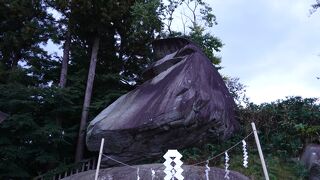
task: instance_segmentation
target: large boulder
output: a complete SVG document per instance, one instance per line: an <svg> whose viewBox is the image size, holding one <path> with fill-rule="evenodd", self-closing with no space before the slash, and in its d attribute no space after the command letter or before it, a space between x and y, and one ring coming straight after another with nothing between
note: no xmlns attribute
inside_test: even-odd
<svg viewBox="0 0 320 180"><path fill-rule="evenodd" d="M145 71L144 76L147 80L142 84L132 91L122 96L112 104L102 111L95 119L91 121L88 127L86 141L87 146L90 151L99 151L101 138L105 138L104 153L123 162L127 162L136 163L141 160L157 158L161 156L169 149L179 149L191 146L205 142L209 139L218 139L223 140L231 136L238 126L234 113L235 104L222 78L214 66L197 45L185 39L177 38L158 40L153 45L156 56L165 56L153 64ZM111 165L114 162L103 159L103 163Z"/></svg>
<svg viewBox="0 0 320 180"><path fill-rule="evenodd" d="M129 167L117 167L105 169L101 169L99 172L99 180L137 180L137 171L138 170L134 169L139 167L139 176L141 180L152 180L151 170L151 169L155 171L155 176L153 180L163 180L166 174L163 171L165 167L161 164L150 164L146 165L142 165ZM185 180L205 180L206 176L205 172L206 168L205 167L193 166L185 165L187 166L182 166L183 170L182 174ZM95 175L95 170L90 170L92 171L88 171L73 175L63 179L64 180L85 180L94 179ZM225 175L224 169L217 168L211 167L208 175L210 180L223 180ZM239 173L234 171L230 171L229 178L230 176L230 180L249 180L249 178Z"/></svg>

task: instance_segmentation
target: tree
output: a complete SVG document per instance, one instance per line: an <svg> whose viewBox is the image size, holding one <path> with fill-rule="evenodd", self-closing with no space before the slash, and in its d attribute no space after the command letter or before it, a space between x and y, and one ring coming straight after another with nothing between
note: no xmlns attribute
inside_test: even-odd
<svg viewBox="0 0 320 180"><path fill-rule="evenodd" d="M67 31L65 35L65 41L63 47L63 54L61 70L60 77L59 85L62 89L63 88L66 86L67 79L68 65L70 49L71 40L71 36L70 31Z"/></svg>
<svg viewBox="0 0 320 180"><path fill-rule="evenodd" d="M142 72L146 67L149 64L153 61L151 42L155 40L157 35L161 33L162 29L162 22L159 16L163 13L162 4L157 0L150 0L148 1L137 1L131 6L129 11L125 14L125 18L115 24L116 28L116 44L117 48L116 51L119 52L119 56L117 57L122 64L119 66L123 66L119 69L123 79L126 83L134 82L139 84L142 80L141 76Z"/></svg>
<svg viewBox="0 0 320 180"><path fill-rule="evenodd" d="M164 37L169 36L169 37L180 36L190 39L196 43L202 48L204 52L216 67L219 69L222 68L218 65L221 63L221 58L216 55L216 52L220 52L220 50L223 45L220 39L216 37L210 33L206 32L206 27L212 28L213 26L217 24L215 15L212 12L212 8L206 3L202 0L171 0L167 6L165 6L166 11L165 16L163 19L167 21L166 25L168 33L163 35ZM182 8L183 12L181 12L181 21L183 28L183 32L178 32L171 29L172 22L174 19L173 17L178 8ZM189 29L190 32L186 33L186 25Z"/></svg>
<svg viewBox="0 0 320 180"><path fill-rule="evenodd" d="M40 45L41 43L45 43L51 38L55 31L55 28L53 24L53 19L51 15L46 12L46 5L39 0L31 1L20 1L16 0L12 1L5 0L1 0L0 5L0 18L1 22L0 27L0 56L2 64L4 65L6 69L13 69L18 66L18 62L23 61L30 65L31 61L37 59L46 54L43 50Z"/></svg>
<svg viewBox="0 0 320 180"><path fill-rule="evenodd" d="M86 88L85 95L81 117L79 132L79 135L77 145L75 160L78 162L82 159L84 150L85 129L88 117L88 113L91 100L93 85L97 60L97 58L99 47L99 41L100 41L99 37L95 37L94 42L92 48L92 50L90 62L90 66L89 70L87 83Z"/></svg>
<svg viewBox="0 0 320 180"><path fill-rule="evenodd" d="M81 31L79 29L79 36L85 38L89 42L91 42L91 53L90 64L85 94L82 113L80 123L75 160L79 161L82 159L84 151L85 128L87 123L89 107L91 102L93 83L96 69L96 65L98 60L98 54L100 43L100 39L104 36L113 37L115 33L114 23L118 21L123 18L123 14L129 10L131 1L126 2L122 1L105 1L99 0L91 1L81 0L76 2L78 8L76 8L72 11L71 18L75 19L77 23L71 25L75 26L80 27Z"/></svg>
<svg viewBox="0 0 320 180"><path fill-rule="evenodd" d="M70 53L71 37L70 23L70 19L71 9L71 0L66 1L54 0L48 0L47 3L48 4L53 8L59 12L62 16L58 23L59 23L61 37L58 39L60 39L64 40L63 47L63 55L62 59L60 76L59 85L60 88L64 88L66 85L67 79L68 65Z"/></svg>
<svg viewBox="0 0 320 180"><path fill-rule="evenodd" d="M58 86L62 89L66 87L67 80L68 64L70 55L71 37L71 33L69 28L70 24L71 3L71 1L50 0L46 0L46 4L52 8L60 13L61 17L57 22L58 29L57 42L59 43L63 42L63 53L61 65L60 77ZM63 116L59 113L57 113L57 115L56 119L57 125L61 125L63 121L64 120L60 117Z"/></svg>
<svg viewBox="0 0 320 180"><path fill-rule="evenodd" d="M52 16L47 10L47 4L42 1L8 1L2 0L0 4L0 70L0 109L4 111L10 115L8 119L0 124L0 179L25 178L30 178L38 173L42 173L68 160L68 156L72 153L72 145L66 142L73 138L72 130L71 126L60 127L55 124L55 119L58 107L61 107L60 102L63 104L65 109L72 107L69 100L74 98L71 94L69 99L56 99L59 95L60 91L54 86L49 86L58 78L58 63L44 50L43 45L50 39L54 41L56 40L57 29L56 22Z"/></svg>
<svg viewBox="0 0 320 180"><path fill-rule="evenodd" d="M40 88L28 85L28 81L33 78L27 76L23 69L17 67L20 71L20 75L10 79L8 83L4 84L0 84L0 109L11 115L5 121L1 123L0 130L0 179L5 179L20 178L29 179L33 176L47 171L65 162L69 162L70 156L73 152L73 146L69 143L74 137L72 128L62 127L56 125L55 120L55 113L57 105L56 96L57 89L53 87L44 87ZM64 102L65 106L70 107L70 103Z"/></svg>
<svg viewBox="0 0 320 180"><path fill-rule="evenodd" d="M249 99L246 95L246 86L242 84L239 82L239 78L225 77L224 76L224 80L226 85L234 100L238 107L242 107L249 104Z"/></svg>

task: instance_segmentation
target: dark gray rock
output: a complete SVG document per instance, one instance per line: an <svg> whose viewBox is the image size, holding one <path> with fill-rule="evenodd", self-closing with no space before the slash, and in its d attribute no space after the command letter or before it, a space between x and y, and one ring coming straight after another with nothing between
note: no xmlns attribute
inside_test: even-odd
<svg viewBox="0 0 320 180"><path fill-rule="evenodd" d="M161 56L166 55L152 65L145 71L144 76L147 81L132 91L122 96L98 115L88 126L86 143L89 151L99 151L101 138L105 138L104 153L123 162L137 163L140 160L159 158L169 149L180 149L184 148L205 142L209 139L218 139L223 140L231 136L237 128L238 124L235 119L234 112L235 104L222 78L216 69L198 46L187 40L179 38L161 40L154 42L154 51L157 56ZM111 165L113 162L103 158L103 163Z"/></svg>
<svg viewBox="0 0 320 180"><path fill-rule="evenodd" d="M320 145L316 144L308 144L304 149L304 151L301 157L301 163L309 170L314 162L319 161L320 161Z"/></svg>
<svg viewBox="0 0 320 180"><path fill-rule="evenodd" d="M137 170L133 169L139 167L139 175L141 180L151 180L152 178L151 173L151 169L155 170L155 178L152 180L163 180L165 176L164 170L164 166L161 164L150 164L146 165L133 166L134 168L128 167L117 167L105 169L101 169L99 172L99 180L137 180ZM205 173L205 167L193 166L185 165L187 166L182 166L183 170L184 170L182 174L185 180L206 180ZM91 170L74 175L63 179L64 180L90 180L94 179L95 175L95 171ZM211 167L209 173L209 180L223 180L225 174L224 170L219 168ZM230 176L230 180L249 180L249 178L239 173L234 171L230 171L229 178Z"/></svg>
<svg viewBox="0 0 320 180"><path fill-rule="evenodd" d="M317 161L312 163L310 170L309 176L309 180L320 180L320 160Z"/></svg>
<svg viewBox="0 0 320 180"><path fill-rule="evenodd" d="M320 180L320 145L318 144L308 144L305 148L303 153L301 157L301 163L305 165L305 166L309 171L309 179L312 180Z"/></svg>

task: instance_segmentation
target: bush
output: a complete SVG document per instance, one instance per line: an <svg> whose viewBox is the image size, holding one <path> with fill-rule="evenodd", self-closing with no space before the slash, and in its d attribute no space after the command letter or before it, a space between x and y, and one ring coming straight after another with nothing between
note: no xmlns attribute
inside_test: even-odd
<svg viewBox="0 0 320 180"><path fill-rule="evenodd" d="M280 100L267 104L255 105L251 103L247 107L239 109L239 119L242 125L247 129L251 128L249 123L253 120L256 124L257 128L260 132L260 138L263 143L264 150L271 153L275 153L283 155L287 157L294 157L299 156L305 144L312 143L320 143L320 106L316 98L289 97L284 100Z"/></svg>

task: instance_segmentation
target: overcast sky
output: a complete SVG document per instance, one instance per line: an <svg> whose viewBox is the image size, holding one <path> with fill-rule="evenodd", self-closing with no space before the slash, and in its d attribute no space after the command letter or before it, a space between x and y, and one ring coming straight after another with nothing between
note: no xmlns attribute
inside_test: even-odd
<svg viewBox="0 0 320 180"><path fill-rule="evenodd" d="M305 97L320 97L320 81L315 77L320 77L320 10L311 16L309 14L310 5L316 0L212 0L210 3L214 10L218 23L211 31L222 40L225 45L221 51L223 69L221 73L234 77L239 77L241 82L247 86L247 95L254 103L270 102L290 96L297 95Z"/></svg>

